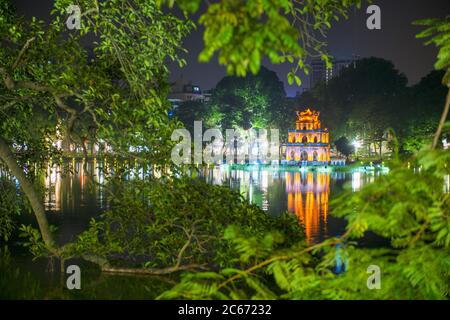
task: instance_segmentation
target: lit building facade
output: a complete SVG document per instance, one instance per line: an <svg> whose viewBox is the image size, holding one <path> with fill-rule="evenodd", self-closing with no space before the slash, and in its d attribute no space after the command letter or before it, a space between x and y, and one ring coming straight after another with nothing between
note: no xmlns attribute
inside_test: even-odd
<svg viewBox="0 0 450 320"><path fill-rule="evenodd" d="M329 133L327 129L322 129L319 118L320 112L314 111L308 109L302 112L297 112L296 130L288 130L288 142L284 147L284 152L286 161L293 162L303 165L319 165L328 164L330 161L330 152Z"/></svg>
<svg viewBox="0 0 450 320"><path fill-rule="evenodd" d="M170 102L171 102L174 109L178 108L182 103L189 101L197 101L206 102L210 100L211 94L206 92L202 92L201 88L197 85L193 85L190 81L186 83L182 77L180 79L171 84L171 89L168 96Z"/></svg>

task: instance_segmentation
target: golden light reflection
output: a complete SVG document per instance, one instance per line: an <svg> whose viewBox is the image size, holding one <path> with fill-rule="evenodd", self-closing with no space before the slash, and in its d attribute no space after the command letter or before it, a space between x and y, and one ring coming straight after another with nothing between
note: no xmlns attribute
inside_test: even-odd
<svg viewBox="0 0 450 320"><path fill-rule="evenodd" d="M51 207L56 211L61 211L61 169L59 165L55 165L51 166L50 165L47 167L47 171L45 179L45 186L47 191L45 197L45 204L47 207Z"/></svg>
<svg viewBox="0 0 450 320"><path fill-rule="evenodd" d="M330 184L330 173L310 172L302 173L298 172L294 173L290 172L285 172L288 212L295 213L304 229L307 242L312 243L319 241L321 237L325 238L327 234L327 222Z"/></svg>
<svg viewBox="0 0 450 320"><path fill-rule="evenodd" d="M90 206L95 203L101 208L105 207L104 187L103 186L105 175L103 168L107 166L107 163L102 163L100 166L96 159L87 163L87 173L85 170L83 161L79 162L73 161L67 162L63 165L55 164L47 166L44 182L46 191L44 204L47 211L54 212L76 212L79 207ZM89 179L88 174L92 176L92 184L88 183Z"/></svg>

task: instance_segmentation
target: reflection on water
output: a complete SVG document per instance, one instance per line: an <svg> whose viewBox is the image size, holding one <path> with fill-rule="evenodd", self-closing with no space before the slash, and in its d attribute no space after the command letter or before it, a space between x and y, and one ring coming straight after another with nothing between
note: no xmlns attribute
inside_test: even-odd
<svg viewBox="0 0 450 320"><path fill-rule="evenodd" d="M356 172L350 173L336 172L288 171L268 169L254 170L230 170L225 167L216 167L203 170L202 176L209 183L219 185L226 185L235 190L239 191L249 202L258 205L265 211L274 216L286 211L295 214L303 228L308 242L315 243L329 237L341 234L345 227L345 221L329 216L329 200L341 192L345 184L355 193L365 184L373 182L378 173L370 172ZM106 172L114 171L115 164L94 160L86 163L74 160L60 165L53 165L48 167L45 177L45 207L47 212L51 213L50 218L59 226L60 241L69 241L86 227L91 217L97 216L109 206L105 193L104 182ZM137 175L144 175L143 170L139 169L130 178ZM449 183L448 175L443 188L448 188Z"/></svg>
<svg viewBox="0 0 450 320"><path fill-rule="evenodd" d="M320 241L328 237L341 234L345 227L345 223L338 219L329 216L329 200L341 192L345 184L354 192L359 191L363 185L373 182L379 173L375 172L360 172L356 171L351 173L337 172L288 171L267 169L255 170L231 170L221 167L210 169L204 169L203 178L209 183L217 185L226 185L235 190L239 191L250 203L254 203L270 214L275 216L286 211L296 215L305 232L308 242L313 243ZM46 192L45 199L45 207L47 212L73 218L71 219L59 219L60 227L66 235L61 239L67 239L82 231L90 218L95 216L109 206L104 188L105 172L113 171L113 166L105 162L95 160L85 163L81 161L74 161L61 165L48 166L45 181ZM450 180L448 174L444 180L444 192L450 192ZM143 170L139 169L137 175L143 175Z"/></svg>
<svg viewBox="0 0 450 320"><path fill-rule="evenodd" d="M308 242L315 243L325 238L342 234L345 227L345 221L333 217L329 211L329 201L341 193L345 185L354 192L360 190L362 186L375 180L378 173L368 172L345 173L341 172L322 172L267 170L228 170L223 167L205 170L203 178L211 184L227 185L243 194L249 202L256 204L269 214L274 216L286 211L295 214L303 228ZM146 298L154 298L157 293L164 291L168 284L151 278L126 277L91 274L84 274L84 290L67 291L59 281L59 274L46 272L47 261L41 260L31 264L29 255L20 255L10 259L0 247L0 298L24 298L28 299L39 298L90 298L114 299L129 298L137 299ZM114 171L114 165L94 160L85 164L81 161L74 161L60 165L52 165L47 168L44 182L47 190L45 197L45 206L52 224L57 224L59 228L59 241L64 242L70 241L86 227L90 218L97 216L109 205L106 199L104 184L106 172ZM450 177L446 175L443 186L446 193L450 191ZM0 167L0 177L9 175ZM139 175L145 174L140 170Z"/></svg>
<svg viewBox="0 0 450 320"><path fill-rule="evenodd" d="M50 222L58 227L57 242L64 243L74 240L77 235L84 231L87 227L91 218L97 217L109 206L109 202L106 196L105 179L105 174L110 170L108 162L94 160L85 163L82 161L72 161L61 164L53 164L48 166L45 173L44 184L46 190L44 200L44 205L45 209L49 215Z"/></svg>
<svg viewBox="0 0 450 320"><path fill-rule="evenodd" d="M49 165L45 176L45 186L46 190L44 202L45 209L49 212L70 214L78 212L82 209L88 209L89 211L97 209L103 210L108 205L103 185L108 166L108 162L97 162L95 159L86 163L82 161L74 161L66 163L62 165L57 164Z"/></svg>
<svg viewBox="0 0 450 320"><path fill-rule="evenodd" d="M314 242L318 240L322 233L322 238L326 238L327 234L327 220L330 185L330 173L318 173L308 172L302 175L298 172L294 173L286 173L286 189L287 195L288 211L296 214L305 231L306 238L308 242Z"/></svg>
<svg viewBox="0 0 450 320"><path fill-rule="evenodd" d="M82 290L68 290L66 286L67 274L59 272L59 262L46 259L38 259L32 262L28 255L18 253L23 248L12 247L11 252L7 246L0 246L0 299L42 299L46 300L73 299L115 299L155 299L158 295L172 287L175 283L169 277L145 276L134 275L133 277L121 275L106 274L79 260L68 261L66 266L71 263L79 265L82 271ZM54 268L54 272L50 272L50 267Z"/></svg>
<svg viewBox="0 0 450 320"><path fill-rule="evenodd" d="M286 211L295 214L303 228L308 242L313 243L320 241L330 236L335 236L341 234L345 227L345 223L340 219L329 217L329 202L330 198L340 193L347 182L352 191L357 191L365 184L373 182L378 173L352 172L354 173L305 171L261 170L248 171L240 170L226 170L222 168L209 169L205 174L205 178L209 183L227 185L243 194L250 202L256 204L269 214L276 215Z"/></svg>

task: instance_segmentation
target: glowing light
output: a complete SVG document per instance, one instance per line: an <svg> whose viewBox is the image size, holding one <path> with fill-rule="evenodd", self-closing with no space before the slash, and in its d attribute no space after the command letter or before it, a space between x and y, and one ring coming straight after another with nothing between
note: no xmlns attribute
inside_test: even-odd
<svg viewBox="0 0 450 320"><path fill-rule="evenodd" d="M362 147L362 141L360 140L354 140L352 143L353 147L354 145L355 151L355 152Z"/></svg>
<svg viewBox="0 0 450 320"><path fill-rule="evenodd" d="M352 189L354 192L359 190L361 187L361 173L359 172L354 172L352 175Z"/></svg>

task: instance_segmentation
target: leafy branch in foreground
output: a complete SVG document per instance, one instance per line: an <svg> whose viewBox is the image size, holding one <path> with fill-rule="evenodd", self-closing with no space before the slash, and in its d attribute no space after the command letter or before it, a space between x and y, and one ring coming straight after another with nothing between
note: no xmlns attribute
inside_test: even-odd
<svg viewBox="0 0 450 320"><path fill-rule="evenodd" d="M444 19L425 19L413 22L417 25L425 26L428 27L416 36L418 38L431 38L424 44L434 44L439 50L435 67L438 70L444 70L445 74L443 78L442 83L449 88L443 112L440 120L439 125L434 137L432 148L436 148L449 112L450 106L450 16L448 16Z"/></svg>
<svg viewBox="0 0 450 320"><path fill-rule="evenodd" d="M27 20L16 15L9 0L0 0L0 33L2 40L0 51L0 160L17 180L32 209L38 223L42 239L53 255L60 256L65 249L56 244L48 223L43 205L42 196L35 188L33 178L29 173L29 162L43 166L54 156L61 156L52 145L62 136L62 150L69 153L72 147L81 146L87 159L85 142L89 136L93 144L99 140L113 148L115 156L137 158L149 166L170 166L171 134L177 123L170 120L167 113L171 105L166 99L168 88L167 78L168 74L167 59L183 65L181 42L193 25L188 21L183 21L170 14L163 13L154 1L143 0L123 1L115 0L99 2L91 0L77 1L83 12L90 12L83 17L83 29L67 33L66 23L66 9L74 1L61 0L55 1L52 13L52 21L48 24L33 17ZM140 152L130 152L130 147L134 147Z"/></svg>
<svg viewBox="0 0 450 320"><path fill-rule="evenodd" d="M81 234L68 252L69 256L97 257L97 261L104 272L148 274L167 274L187 270L198 270L234 266L239 260L233 249L222 236L227 225L238 223L247 234L262 234L270 230L282 229L290 241L299 241L302 237L301 229L293 216L273 219L255 205L249 205L240 194L225 187L209 185L198 179L181 178L179 179L155 181L141 180L122 181L118 179L112 180L111 208L102 217L92 221L89 229ZM277 242L271 244L276 247Z"/></svg>
<svg viewBox="0 0 450 320"><path fill-rule="evenodd" d="M0 177L0 239L7 241L10 237L16 225L14 218L19 215L21 211L24 207L23 202L17 189L13 182L4 177Z"/></svg>
<svg viewBox="0 0 450 320"><path fill-rule="evenodd" d="M419 20L414 22L415 25L428 27L424 30L415 36L418 38L431 38L424 43L427 45L434 44L439 50L435 64L435 68L438 70L445 70L446 73L443 79L443 84L450 88L450 16L445 17L447 18L441 19L425 19Z"/></svg>
<svg viewBox="0 0 450 320"><path fill-rule="evenodd" d="M399 163L389 174L353 193L349 191L333 201L333 214L348 220L347 232L341 238L333 238L309 247L303 241L277 250L272 247L274 241L282 241L276 233L250 237L236 227L227 228L224 236L240 254L241 268L224 268L217 272L195 273L184 274L180 283L159 297L163 299L181 298L198 299L216 298L221 299L444 299L449 297L450 267L450 196L443 188L443 177L449 174L450 150L426 150L417 155L416 165L422 169L417 173ZM364 236L369 230L390 240L391 246L378 249L360 248L352 239L357 240ZM371 265L378 265L381 271L381 290L369 290L367 286L367 268ZM340 273L333 272L339 264L344 264L345 272Z"/></svg>
<svg viewBox="0 0 450 320"><path fill-rule="evenodd" d="M259 71L262 59L266 56L272 64L279 64L287 61L293 66L287 77L290 84L296 83L300 86L302 82L297 72L302 71L308 74L309 70L306 59L312 57L320 57L330 68L332 61L327 52L325 40L327 31L331 28L331 24L341 18L347 18L347 12L354 6L360 8L362 0L280 0L272 1L250 0L246 1L236 0L222 0L214 3L207 2L207 10L200 16L199 23L205 27L204 38L204 47L199 56L199 61L208 62L216 53L220 64L225 65L229 74L244 76L249 72L255 74ZM176 2L183 11L193 13L200 9L201 0L159 0L160 4L165 3L172 7Z"/></svg>

